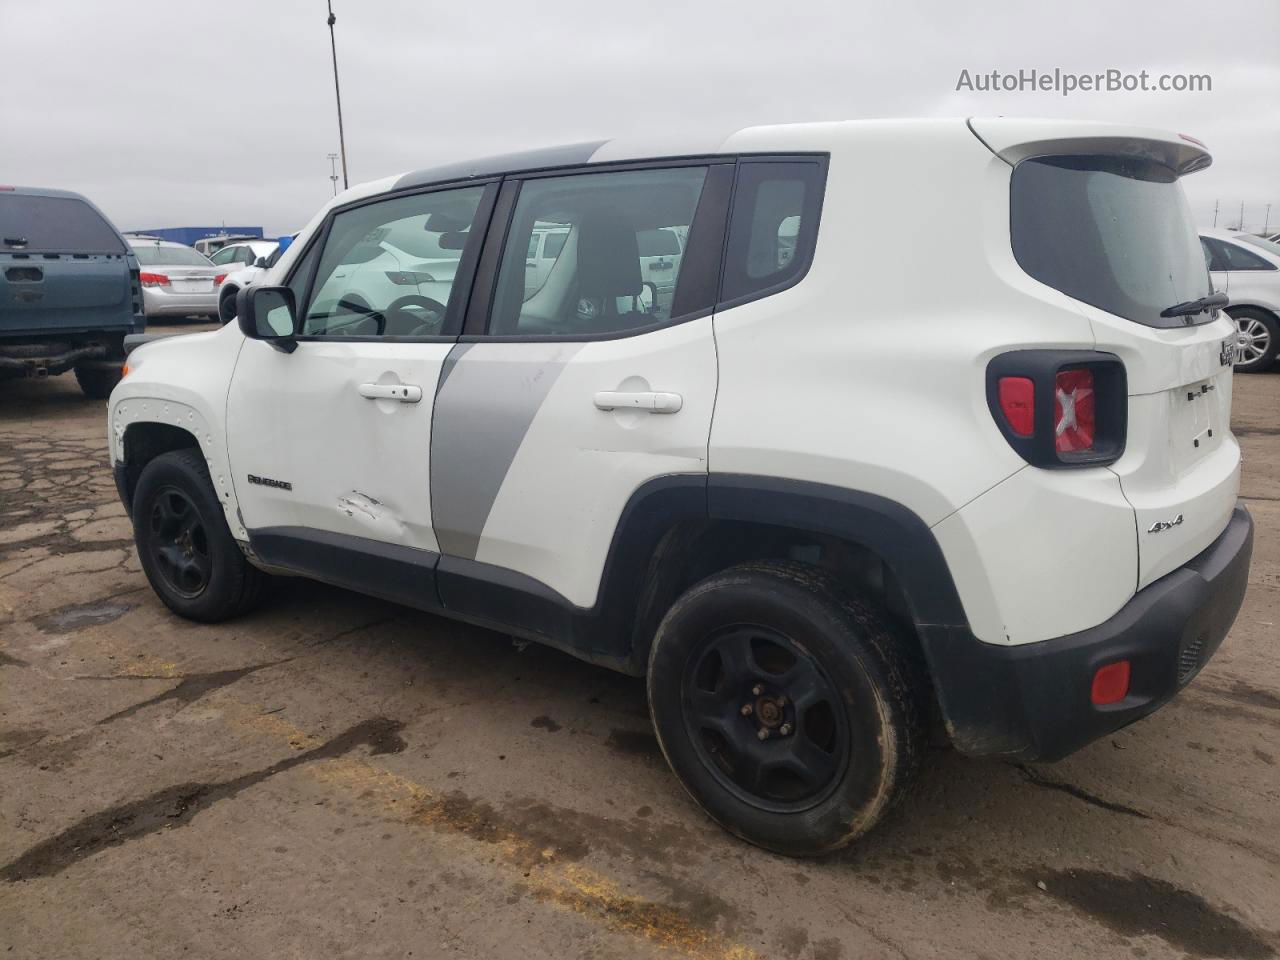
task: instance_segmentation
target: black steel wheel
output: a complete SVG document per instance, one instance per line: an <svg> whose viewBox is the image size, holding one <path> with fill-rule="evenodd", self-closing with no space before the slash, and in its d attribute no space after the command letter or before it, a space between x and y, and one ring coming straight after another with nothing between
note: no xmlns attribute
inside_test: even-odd
<svg viewBox="0 0 1280 960"><path fill-rule="evenodd" d="M844 846L873 827L903 792L922 757L929 691L916 647L873 605L849 594L831 575L815 567L785 560L740 565L695 584L673 604L659 627L650 652L647 682L651 715L664 755L691 796L721 825L742 838L773 851L794 855L816 855Z"/></svg>
<svg viewBox="0 0 1280 960"><path fill-rule="evenodd" d="M178 595L188 599L196 598L207 588L212 571L208 537L203 520L188 496L176 487L165 487L153 498L148 522L151 532L149 546L156 568L167 584Z"/></svg>
<svg viewBox="0 0 1280 960"><path fill-rule="evenodd" d="M781 811L801 810L820 802L838 781L849 755L849 725L837 689L816 659L795 640L765 625L735 624L709 635L702 650L689 659L684 680L684 716L687 733L700 757L725 787L745 802L764 810Z"/></svg>
<svg viewBox="0 0 1280 960"><path fill-rule="evenodd" d="M142 471L133 495L132 512L135 542L142 567L156 595L176 614L198 621L217 622L240 614L256 603L266 576L248 562L230 531L202 454L196 448L166 452L148 463Z"/></svg>

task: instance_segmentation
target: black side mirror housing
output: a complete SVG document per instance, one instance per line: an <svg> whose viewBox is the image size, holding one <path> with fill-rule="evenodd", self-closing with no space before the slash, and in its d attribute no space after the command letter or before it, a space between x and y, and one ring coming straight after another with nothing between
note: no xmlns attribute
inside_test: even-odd
<svg viewBox="0 0 1280 960"><path fill-rule="evenodd" d="M297 323L295 296L290 287L260 287L248 286L237 292L237 304L238 324L243 334L249 339L262 340L281 352L292 353L297 347L296 335Z"/></svg>
<svg viewBox="0 0 1280 960"><path fill-rule="evenodd" d="M255 261L253 265L257 268L268 268L269 265L266 257L259 256Z"/></svg>

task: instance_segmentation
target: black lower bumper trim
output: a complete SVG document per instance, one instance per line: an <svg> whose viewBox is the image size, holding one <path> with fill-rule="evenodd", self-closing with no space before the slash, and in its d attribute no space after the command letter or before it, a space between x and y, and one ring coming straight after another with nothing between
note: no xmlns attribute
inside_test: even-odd
<svg viewBox="0 0 1280 960"><path fill-rule="evenodd" d="M956 747L968 755L1054 761L1156 710L1184 687L1216 651L1229 630L1244 600L1252 552L1253 522L1245 507L1237 505L1224 532L1196 558L1137 593L1116 615L1100 625L1072 635L1018 646L1001 646L978 641L966 627L926 626L920 630L947 728ZM1100 666L1127 658L1131 663L1130 690L1124 701L1096 707L1090 697L1093 674Z"/></svg>

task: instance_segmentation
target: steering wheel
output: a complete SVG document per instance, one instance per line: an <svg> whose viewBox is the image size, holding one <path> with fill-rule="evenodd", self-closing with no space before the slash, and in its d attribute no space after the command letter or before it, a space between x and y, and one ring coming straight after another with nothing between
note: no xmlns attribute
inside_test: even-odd
<svg viewBox="0 0 1280 960"><path fill-rule="evenodd" d="M381 312L372 311L368 303L358 294L348 294L338 301L337 307L346 312L352 319L343 318L339 315L333 315L339 319L335 327L340 328L352 326L357 323L363 323L369 320L374 322L377 336L382 336L385 332L386 318Z"/></svg>
<svg viewBox="0 0 1280 960"><path fill-rule="evenodd" d="M419 332L422 327L441 327L447 309L446 305L433 298L418 294L409 294L398 298L386 307L384 313L387 317L387 325L391 326L394 321L402 317L412 325L412 331L409 335L430 335L425 332ZM435 315L426 321L415 311L425 310Z"/></svg>

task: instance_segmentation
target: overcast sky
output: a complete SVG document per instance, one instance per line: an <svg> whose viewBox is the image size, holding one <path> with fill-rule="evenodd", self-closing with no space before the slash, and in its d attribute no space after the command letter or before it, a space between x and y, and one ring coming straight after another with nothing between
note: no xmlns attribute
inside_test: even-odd
<svg viewBox="0 0 1280 960"><path fill-rule="evenodd" d="M1221 199L1220 226L1235 222L1243 200L1247 228L1261 229L1265 204L1272 203L1271 225L1280 224L1280 0L1116 0L820 2L813 0L643 0L472 0L334 0L350 176L353 183L444 161L534 146L653 131L718 130L755 123L894 116L1023 115L1132 121L1185 132L1208 142L1214 167L1186 181L1198 220L1207 225ZM0 68L5 76L0 133L0 182L78 190L93 198L122 229L225 223L263 225L270 236L300 227L331 194L327 154L339 149L325 0L0 0ZM1212 93L957 93L959 73L1055 68L1080 73L1119 70L1211 75Z"/></svg>

